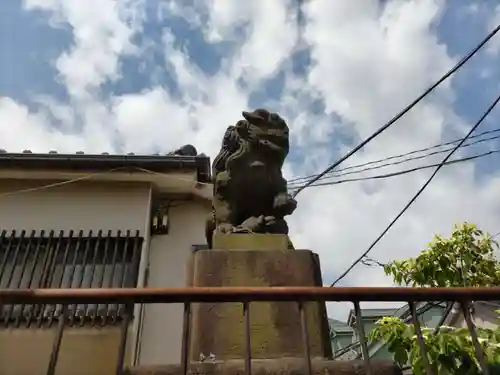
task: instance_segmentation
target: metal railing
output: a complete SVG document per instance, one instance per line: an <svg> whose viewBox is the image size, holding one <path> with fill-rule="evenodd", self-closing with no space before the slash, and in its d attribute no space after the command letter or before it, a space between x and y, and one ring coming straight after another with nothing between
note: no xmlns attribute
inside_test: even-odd
<svg viewBox="0 0 500 375"><path fill-rule="evenodd" d="M210 303L237 302L242 304L242 310L244 326L244 359L246 375L252 375L252 366L250 315L251 302L264 301L282 301L297 302L300 313L305 366L309 375L313 373L304 303L311 301L353 302L355 311L357 328L361 341L361 346L366 374L371 375L373 371L368 353L368 348L361 316L360 301L408 301L417 338L427 374L437 375L430 363L415 305L416 302L431 301L457 302L461 305L467 327L475 348L475 353L484 375L490 374L484 352L478 338L469 308L471 301L500 300L500 287L486 288L408 288L392 287L386 288L308 287L191 287L189 288L144 288L108 289L20 289L0 290L0 304L31 304L35 305L52 304L61 304L63 313L58 317L58 326L47 371L48 375L54 375L65 326L69 319L65 312L68 306L74 304L122 304L126 306L124 319L121 324L121 338L118 350L118 357L115 374L121 375L123 371L128 328L132 315L133 305L137 303L184 303L184 309L181 357L182 375L188 374L190 333L191 327L191 304L196 303Z"/></svg>

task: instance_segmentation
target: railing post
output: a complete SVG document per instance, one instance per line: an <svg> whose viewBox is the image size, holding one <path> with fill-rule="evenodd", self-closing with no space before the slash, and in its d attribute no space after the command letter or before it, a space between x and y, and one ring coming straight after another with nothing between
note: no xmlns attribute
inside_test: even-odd
<svg viewBox="0 0 500 375"><path fill-rule="evenodd" d="M366 370L366 375L372 375L372 371L371 368L369 355L366 340L364 327L363 325L361 311L359 301L353 301L354 305L356 320L356 324L358 332L360 336L359 341L361 346L362 352L362 356L365 364Z"/></svg>
<svg viewBox="0 0 500 375"><path fill-rule="evenodd" d="M244 329L244 337L245 343L244 341L245 359L245 375L251 375L252 371L251 366L251 355L252 357L251 348L251 340L250 319L249 302L245 301L243 304Z"/></svg>
<svg viewBox="0 0 500 375"><path fill-rule="evenodd" d="M305 307L303 301L298 301L298 305L300 317L300 321L302 332L302 337L304 348L304 355L306 363L306 370L307 375L312 375L312 366L310 352L309 336L308 331L306 314Z"/></svg>
<svg viewBox="0 0 500 375"><path fill-rule="evenodd" d="M472 320L471 314L469 308L470 307L469 303L464 301L460 301L460 303L464 316L471 338L475 348L476 355L480 365L483 375L489 375L489 369L485 359L485 355L479 342L476 330L475 331L475 326Z"/></svg>
<svg viewBox="0 0 500 375"><path fill-rule="evenodd" d="M415 302L408 302L409 305L417 339L419 346L424 366L428 375L437 375L434 373L434 369L431 365L428 357L424 339L421 328L416 309Z"/></svg>
<svg viewBox="0 0 500 375"><path fill-rule="evenodd" d="M58 324L54 340L53 347L47 371L47 375L54 375L56 368L62 340L65 324L67 306L63 306L61 313L59 317Z"/></svg>
<svg viewBox="0 0 500 375"><path fill-rule="evenodd" d="M130 322L132 317L134 304L130 303L126 303L121 327L120 342L119 344L118 355L115 374L118 375L122 375L124 366L125 357L128 335L128 330Z"/></svg>
<svg viewBox="0 0 500 375"><path fill-rule="evenodd" d="M182 336L181 355L181 374L186 375L188 371L189 353L190 338L191 320L191 302L184 302L183 326Z"/></svg>

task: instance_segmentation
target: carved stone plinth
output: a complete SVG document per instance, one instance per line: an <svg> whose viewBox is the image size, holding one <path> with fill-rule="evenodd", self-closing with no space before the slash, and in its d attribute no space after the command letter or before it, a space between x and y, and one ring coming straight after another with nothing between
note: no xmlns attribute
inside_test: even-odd
<svg viewBox="0 0 500 375"><path fill-rule="evenodd" d="M252 375L307 375L305 363L302 358L281 358L283 359L252 360ZM344 361L316 359L312 361L312 375L362 375L367 374L364 366L364 362L359 360L353 361ZM244 364L243 360L227 360L229 361L210 363L190 363L188 370L188 375L245 375ZM147 366L130 369L125 372L125 375L182 375L180 365L167 365L165 366ZM401 370L394 365L391 361L379 360L371 360L371 375L401 375Z"/></svg>
<svg viewBox="0 0 500 375"><path fill-rule="evenodd" d="M322 286L318 255L308 250L286 250L287 236L272 235L238 234L217 243L231 244L240 250L206 250L193 253L188 272L189 277L188 285L209 287L226 286ZM242 308L241 303L203 303L193 306L190 353L192 360L198 360L200 353L208 354L213 352L218 360L237 359L244 358L244 336ZM266 358L299 357L303 355L304 351L298 306L296 302L252 302L250 308L251 354L253 358ZM325 304L316 302L305 303L306 317L310 344L311 356L326 358L331 357L331 349ZM269 243L282 243L282 249L269 250ZM241 250L249 247L253 245L254 250ZM239 246L237 237L242 238Z"/></svg>
<svg viewBox="0 0 500 375"><path fill-rule="evenodd" d="M287 250L288 248L289 240L287 235L273 234L236 234L214 233L213 238L213 248L219 250L260 250L264 251L271 250Z"/></svg>

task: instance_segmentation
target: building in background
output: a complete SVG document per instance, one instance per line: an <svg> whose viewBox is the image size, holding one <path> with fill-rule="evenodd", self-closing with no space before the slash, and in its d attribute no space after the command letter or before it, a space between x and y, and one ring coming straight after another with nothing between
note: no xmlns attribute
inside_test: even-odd
<svg viewBox="0 0 500 375"><path fill-rule="evenodd" d="M35 154L28 152L13 154L3 152L0 156L0 288L37 288L178 287L186 286L185 268L192 246L204 243L204 223L211 206L210 162L207 156L185 156L173 154L164 156L60 154ZM180 363L182 306L149 304L141 306L93 305L70 306L67 312L70 326L64 335L57 367L57 374L112 374L117 361L120 326L129 313L126 365ZM37 374L46 370L49 360L57 321L62 309L58 306L16 306L0 305L0 352L1 374Z"/></svg>
<svg viewBox="0 0 500 375"><path fill-rule="evenodd" d="M354 310L351 310L346 323L333 319L329 319L334 360L349 360L362 358L359 337L356 326ZM465 328L467 327L461 308L457 303L453 304L421 302L416 305L418 315L421 326L434 329L443 325L445 326ZM498 326L499 320L500 303L492 301L476 301L471 304L471 315L476 326L483 328L494 328ZM375 326L375 322L385 316L398 317L411 324L411 316L408 304L396 309L361 309L364 330L367 337ZM392 354L388 351L387 346L381 339L377 341L368 342L368 351L370 359L392 359ZM411 373L411 369L405 369L404 373Z"/></svg>
<svg viewBox="0 0 500 375"><path fill-rule="evenodd" d="M334 354L334 359L341 360L349 360L361 358L361 348L355 320L354 310L351 310L346 323L343 328L338 324L331 324L332 347ZM361 312L363 325L366 336L370 334L378 320L386 316L391 316L398 317L406 321L410 322L411 318L410 311L407 304L399 308L362 309ZM445 304L422 303L417 305L417 310L422 327L435 327L440 324L444 323L446 308ZM370 358L392 360L392 354L388 351L387 346L382 340L377 341L368 342L368 351ZM340 334L338 332L340 327Z"/></svg>

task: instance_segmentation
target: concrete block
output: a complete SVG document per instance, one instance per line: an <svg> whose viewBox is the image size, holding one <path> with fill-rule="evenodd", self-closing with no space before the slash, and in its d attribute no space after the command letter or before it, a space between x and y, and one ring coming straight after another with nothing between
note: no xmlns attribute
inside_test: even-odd
<svg viewBox="0 0 500 375"><path fill-rule="evenodd" d="M318 256L309 250L270 250L266 251L254 250L203 250L192 253L192 258L189 263L191 268L187 273L193 278L187 285L209 287L228 286L322 286ZM213 352L220 360L244 358L244 337L242 307L242 303L202 303L193 305L191 346L190 351L192 360L198 359L200 353L208 354ZM302 356L304 351L298 306L297 302L251 302L250 307L251 341L252 357L257 358L274 358ZM305 308L312 357L331 357L331 349L325 304L317 302L307 302Z"/></svg>
<svg viewBox="0 0 500 375"><path fill-rule="evenodd" d="M289 241L288 235L274 234L258 234L236 233L219 233L215 232L213 236L213 248L219 250L263 250L267 251L272 250L287 250Z"/></svg>

